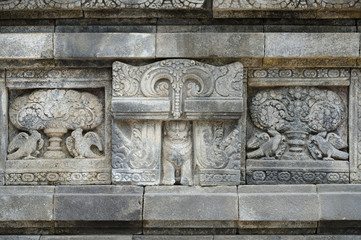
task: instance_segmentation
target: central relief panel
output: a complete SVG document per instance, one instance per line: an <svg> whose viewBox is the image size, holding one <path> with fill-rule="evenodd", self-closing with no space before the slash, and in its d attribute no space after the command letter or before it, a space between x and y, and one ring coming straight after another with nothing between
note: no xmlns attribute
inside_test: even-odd
<svg viewBox="0 0 361 240"><path fill-rule="evenodd" d="M245 135L243 111L244 107L243 96L243 66L239 63L218 67L205 64L190 60L167 60L148 65L137 67L118 62L113 63L112 111L113 115L112 146L112 183L123 184L154 185L162 184L167 185L237 185L244 181L244 145L243 140Z"/></svg>

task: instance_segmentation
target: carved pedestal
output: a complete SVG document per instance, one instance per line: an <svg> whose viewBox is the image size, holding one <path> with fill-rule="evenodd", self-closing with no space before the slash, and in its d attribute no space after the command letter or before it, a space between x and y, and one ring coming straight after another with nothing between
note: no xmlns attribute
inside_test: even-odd
<svg viewBox="0 0 361 240"><path fill-rule="evenodd" d="M349 183L349 159L347 137L347 87L349 83L349 73L345 70L333 69L329 70L317 69L281 70L274 69L254 71L250 73L250 85L257 86L268 84L269 88L253 88L249 103L250 115L248 128L246 169L247 175L247 184L298 184ZM322 77L325 86L344 86L343 88L321 87L309 87L314 79L318 81ZM292 78L297 78L296 86L292 86ZM290 86L270 88L285 83Z"/></svg>

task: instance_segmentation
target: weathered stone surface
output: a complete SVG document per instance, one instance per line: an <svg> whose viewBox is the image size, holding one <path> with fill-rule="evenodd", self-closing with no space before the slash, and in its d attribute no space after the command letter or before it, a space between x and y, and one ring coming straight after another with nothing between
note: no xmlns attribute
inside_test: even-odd
<svg viewBox="0 0 361 240"><path fill-rule="evenodd" d="M107 240L133 240L132 235L85 235L81 236L81 235L55 236L54 235L52 236L41 236L40 240L100 240L98 239Z"/></svg>
<svg viewBox="0 0 361 240"><path fill-rule="evenodd" d="M2 204L0 208L0 220L1 222L5 221L9 222L14 221L51 221L54 219L53 212L54 207L53 203L53 199L54 187L40 187L32 186L22 187L24 186L12 187L9 186L5 187L0 187L0 197Z"/></svg>
<svg viewBox="0 0 361 240"><path fill-rule="evenodd" d="M242 145L241 137L244 133L241 124L236 121L242 116L243 108L243 66L238 62L224 66L217 67L190 60L180 59L171 59L144 66L138 67L118 62L113 63L113 75L112 108L113 116L117 119L129 119L113 121L113 164L113 182L120 183L129 183L141 185L155 185L160 183L164 185L180 184L185 185L236 185L240 183ZM191 119L213 119L206 121L194 121L192 126ZM158 120L172 120L163 123Z"/></svg>
<svg viewBox="0 0 361 240"><path fill-rule="evenodd" d="M302 236L298 235L299 236L291 235L239 235L235 236L219 235L215 235L213 240L267 240L355 240L360 240L361 236L357 235L306 235Z"/></svg>
<svg viewBox="0 0 361 240"><path fill-rule="evenodd" d="M2 1L0 4L0 10L22 10L27 9L31 10L46 9L76 9L81 7L81 0L52 0L48 1L42 0L38 1L20 0L5 0L7 1Z"/></svg>
<svg viewBox="0 0 361 240"><path fill-rule="evenodd" d="M40 33L18 34L0 34L0 59L44 59L53 57L53 34L47 33Z"/></svg>
<svg viewBox="0 0 361 240"><path fill-rule="evenodd" d="M155 35L148 33L55 33L55 57L58 58L133 58L153 58L155 55Z"/></svg>
<svg viewBox="0 0 361 240"><path fill-rule="evenodd" d="M247 145L247 182L251 184L302 183L349 183L348 171L349 167L347 147L347 132L345 127L347 115L344 92L337 93L326 89L311 87L285 87L281 88L256 91L249 103L250 118L255 127L252 131L252 125L249 126ZM260 71L252 73L262 77L270 74L277 77L288 75L291 81L294 73L290 70ZM303 71L302 77L318 77L316 70ZM333 70L328 73L340 75L340 70ZM272 84L272 76L266 83ZM259 129L264 130L259 133Z"/></svg>
<svg viewBox="0 0 361 240"><path fill-rule="evenodd" d="M171 33L158 33L156 41L157 48L156 53L156 57L160 58L179 57L187 58L192 57L206 57L204 58L215 57L263 57L264 53L264 35L261 33Z"/></svg>
<svg viewBox="0 0 361 240"><path fill-rule="evenodd" d="M182 1L176 0L165 2L160 0L152 1L148 0L146 1L136 0L138 1L122 0L114 0L116 1L105 0L101 2L94 0L82 0L83 9L106 9L123 8L127 9L128 8L133 8L140 9L138 8L151 9L186 9L188 10L202 8L205 4L205 0L190 0Z"/></svg>
<svg viewBox="0 0 361 240"><path fill-rule="evenodd" d="M54 207L55 205L54 218L57 221L113 221L136 222L140 222L142 219L142 203L143 187L119 186L60 186L56 188L56 192L54 198Z"/></svg>
<svg viewBox="0 0 361 240"><path fill-rule="evenodd" d="M0 122L3 124L0 124L0 132L2 133L0 136L0 185L4 185L4 172L6 157L7 151L6 147L7 145L7 141L8 133L7 135L8 122L7 118L8 106L8 95L7 90L5 86L5 71L0 69Z"/></svg>
<svg viewBox="0 0 361 240"><path fill-rule="evenodd" d="M133 240L169 240L167 239L176 240L213 240L213 236L211 235L207 235L203 236L199 235L198 236L186 235L179 236L169 235L140 235L138 236L134 235L133 238Z"/></svg>
<svg viewBox="0 0 361 240"><path fill-rule="evenodd" d="M340 221L361 220L361 210L359 206L358 202L361 196L361 185L342 185L341 186L335 185L317 185L319 195L320 205L320 221L329 220Z"/></svg>
<svg viewBox="0 0 361 240"><path fill-rule="evenodd" d="M146 187L144 198L144 231L146 235L149 232L153 233L168 234L174 235L178 232L189 233L199 233L203 234L227 232L228 233L235 233L236 222L238 218L238 204L236 187L215 187L209 188L177 186L170 187Z"/></svg>
<svg viewBox="0 0 361 240"><path fill-rule="evenodd" d="M0 240L40 240L40 234L39 236L33 235L2 235L1 237L0 235Z"/></svg>
<svg viewBox="0 0 361 240"><path fill-rule="evenodd" d="M360 47L360 34L356 33L265 33L265 57L342 57L359 57L360 55L359 51Z"/></svg>
<svg viewBox="0 0 361 240"><path fill-rule="evenodd" d="M361 152L360 146L361 147L360 143L361 139L361 132L359 127L361 123L360 115L361 111L360 97L361 87L361 71L358 69L354 69L351 74L352 76L350 90L350 114L351 118L350 125L350 179L352 183L361 183L361 155L360 150Z"/></svg>
<svg viewBox="0 0 361 240"><path fill-rule="evenodd" d="M255 231L260 228L264 230L271 229L278 230L283 229L284 233L291 232L302 233L311 233L316 228L319 217L319 202L315 186L308 186L305 185L301 186L238 186L239 206L239 222L238 224L240 232Z"/></svg>
<svg viewBox="0 0 361 240"><path fill-rule="evenodd" d="M0 20L0 32L3 33L53 33L54 31L55 26L55 21L53 20Z"/></svg>

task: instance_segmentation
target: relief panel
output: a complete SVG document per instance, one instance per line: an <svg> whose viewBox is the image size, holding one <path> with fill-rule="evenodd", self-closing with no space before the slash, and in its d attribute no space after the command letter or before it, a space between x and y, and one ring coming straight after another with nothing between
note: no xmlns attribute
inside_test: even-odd
<svg viewBox="0 0 361 240"><path fill-rule="evenodd" d="M253 88L249 103L249 124L247 136L247 154L246 167L248 184L296 184L311 183L315 184L326 183L349 183L349 161L347 131L347 88L307 87L310 79L304 78L303 84L301 77L301 82L296 83L306 86L269 88ZM344 85L348 85L348 81L339 79L334 82ZM261 83L260 79L254 80L250 78L250 84Z"/></svg>
<svg viewBox="0 0 361 240"><path fill-rule="evenodd" d="M113 182L144 185L153 185L157 184L170 185L178 184L183 185L238 185L241 181L242 169L245 164L241 164L243 143L240 138L244 135L238 122L243 122L243 68L240 63L236 63L219 67L208 65L191 60L177 59L163 61L144 66L137 67L118 62L113 63L112 113L115 119L113 125ZM141 164L144 160L135 157L133 161L142 166L138 168L123 163L131 161L124 152L129 141L131 142L134 123L139 124L139 146L144 146L143 149L149 149L148 154L153 155L154 164L150 166L145 166ZM152 134L142 134L150 130ZM211 153L218 154L213 157ZM136 175L136 180L131 180ZM127 180L122 176L127 176Z"/></svg>
<svg viewBox="0 0 361 240"><path fill-rule="evenodd" d="M47 70L39 71L25 70L27 77L22 77L23 70L9 71L7 84L10 88L9 101L9 134L7 148L6 173L6 185L19 185L28 184L32 185L43 184L106 184L110 182L110 169L108 161L108 147L106 139L107 119L104 88L106 84L102 83L96 89L97 81L93 82L94 87L86 90L75 88L60 88L32 89L22 90L25 81L29 86L45 85L50 84L56 87L58 79L67 75L66 80L60 82L61 86L80 86L78 75L83 75L81 70L61 71ZM52 83L44 83L45 78L52 78ZM61 73L55 75L52 73Z"/></svg>
<svg viewBox="0 0 361 240"><path fill-rule="evenodd" d="M4 70L0 70L0 134L0 185L4 185L4 172L5 168L6 156L7 148L6 150L7 140L7 130L8 122L7 118L8 112L7 114L8 108L8 92L5 85L5 72Z"/></svg>

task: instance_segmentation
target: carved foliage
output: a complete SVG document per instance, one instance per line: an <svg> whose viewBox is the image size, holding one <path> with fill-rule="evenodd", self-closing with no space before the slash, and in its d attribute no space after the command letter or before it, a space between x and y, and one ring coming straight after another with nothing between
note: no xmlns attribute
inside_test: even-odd
<svg viewBox="0 0 361 240"><path fill-rule="evenodd" d="M133 97L135 99L141 97L171 99L172 111L173 118L179 118L183 112L183 104L184 98L210 97L231 98L236 98L241 99L242 95L242 86L243 68L240 63L236 63L221 67L216 67L204 64L191 60L166 60L145 66L136 67L117 62L113 63L113 97Z"/></svg>
<svg viewBox="0 0 361 240"><path fill-rule="evenodd" d="M311 156L315 159L331 160L335 159L348 160L348 153L339 150L347 147L347 143L342 140L336 133L326 133L336 130L346 117L346 108L341 98L333 91L311 87L291 87L289 88L284 88L265 90L259 92L252 98L250 108L250 117L257 128L268 131L259 134L255 134L247 143L248 149L257 149L247 153L248 158L259 158L298 159L307 159ZM287 152L284 154L286 148L285 141L287 142Z"/></svg>
<svg viewBox="0 0 361 240"><path fill-rule="evenodd" d="M186 1L176 0L165 1L157 0L139 0L135 1L123 0L83 0L83 6L89 8L112 8L116 7L121 8L149 8L153 9L158 8L200 8L204 4L204 0L184 0Z"/></svg>
<svg viewBox="0 0 361 240"><path fill-rule="evenodd" d="M261 9L265 8L278 9L288 9L311 8L346 8L361 7L361 2L358 0L299 0L240 0L238 1L230 1L232 2L224 1L216 1L215 6L224 8L232 6L232 7L237 6L247 8Z"/></svg>
<svg viewBox="0 0 361 240"><path fill-rule="evenodd" d="M48 0L1 0L0 3L0 10L24 9L55 9L62 8L69 9L80 8L81 6L81 1L79 0L52 0L46 1Z"/></svg>
<svg viewBox="0 0 361 240"><path fill-rule="evenodd" d="M49 145L44 155L45 158L65 158L66 154L62 150L61 144L63 135L67 133L68 129L75 130L67 142L68 149L71 155L79 157L87 157L94 158L99 156L96 154L91 154L90 146L96 145L101 152L102 150L102 144L100 138L94 133L90 132L82 136L82 130L87 130L95 128L101 124L104 116L102 104L97 97L90 93L71 90L54 89L52 90L38 90L31 93L18 97L10 104L9 117L14 126L22 130L29 131L30 135L23 132L19 134L11 140L8 148L9 154L8 159L32 158L31 154L38 152L43 146L44 141L41 136L38 130L43 130L46 135L50 137L49 141ZM74 144L69 144L72 139Z"/></svg>

